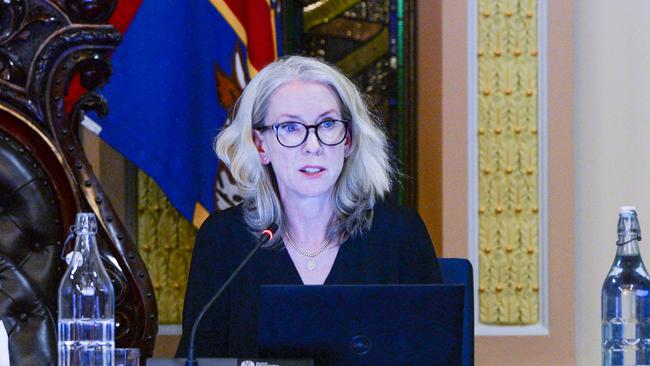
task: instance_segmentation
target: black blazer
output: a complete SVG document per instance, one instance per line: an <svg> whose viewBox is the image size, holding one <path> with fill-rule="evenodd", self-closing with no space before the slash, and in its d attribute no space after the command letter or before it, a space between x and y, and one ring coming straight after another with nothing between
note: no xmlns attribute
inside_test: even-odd
<svg viewBox="0 0 650 366"><path fill-rule="evenodd" d="M341 246L325 284L420 284L441 283L442 279L433 247L425 226L418 214L413 210L381 203L375 206L372 226L366 233L348 239ZM302 281L286 249L262 249L258 251L207 313L199 325L195 342L195 357L256 357L258 353L258 296L260 286L264 284L277 284L300 285ZM254 246L256 238L249 233L243 219L242 207L238 206L218 213L212 213L199 230L193 252L183 313L183 332L176 356L185 358L192 325L199 312Z"/></svg>

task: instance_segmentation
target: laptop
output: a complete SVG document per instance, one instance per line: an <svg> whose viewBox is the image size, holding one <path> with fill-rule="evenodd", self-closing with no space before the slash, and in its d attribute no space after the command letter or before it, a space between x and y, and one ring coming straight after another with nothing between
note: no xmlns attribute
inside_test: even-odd
<svg viewBox="0 0 650 366"><path fill-rule="evenodd" d="M316 365L461 365L464 287L460 285L346 285L300 286L271 285L260 287L260 321L259 336L260 356L278 358L313 358Z"/></svg>

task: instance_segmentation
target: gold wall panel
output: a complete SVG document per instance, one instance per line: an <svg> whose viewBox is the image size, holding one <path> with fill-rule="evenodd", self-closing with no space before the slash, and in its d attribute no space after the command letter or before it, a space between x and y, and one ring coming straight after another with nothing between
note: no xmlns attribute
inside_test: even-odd
<svg viewBox="0 0 650 366"><path fill-rule="evenodd" d="M157 184L140 169L138 175L138 197L137 242L138 247L149 272L156 294L160 324L180 324L182 320L182 312L187 280L196 231L193 225L179 214L177 210L173 207Z"/></svg>
<svg viewBox="0 0 650 366"><path fill-rule="evenodd" d="M479 267L479 321L484 324L503 325L529 325L539 322L539 282L538 153L538 113L537 2L530 0L479 0L478 5L478 129Z"/></svg>

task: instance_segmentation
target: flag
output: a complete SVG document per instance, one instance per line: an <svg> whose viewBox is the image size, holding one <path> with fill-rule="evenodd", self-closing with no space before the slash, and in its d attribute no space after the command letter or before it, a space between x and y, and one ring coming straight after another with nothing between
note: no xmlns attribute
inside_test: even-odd
<svg viewBox="0 0 650 366"><path fill-rule="evenodd" d="M113 18L121 19L123 30L128 25L123 41L112 56L112 78L102 91L109 104L109 114L102 119L86 120L84 124L155 180L181 214L198 227L210 211L235 204L240 200L229 172L222 166L218 169L218 162L212 147L215 136L227 121L228 111L239 96L246 83L263 67L277 58L279 46L276 24L276 2L267 0L171 0L165 1L143 0L129 23L118 15Z"/></svg>

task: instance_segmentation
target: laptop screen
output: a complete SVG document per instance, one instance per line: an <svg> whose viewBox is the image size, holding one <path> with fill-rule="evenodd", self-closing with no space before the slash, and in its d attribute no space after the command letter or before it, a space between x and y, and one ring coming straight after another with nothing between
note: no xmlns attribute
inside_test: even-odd
<svg viewBox="0 0 650 366"><path fill-rule="evenodd" d="M361 285L287 286L262 286L260 294L260 329L259 333L260 355L264 357L298 357L313 358L317 365L460 365L463 317L463 285Z"/></svg>

